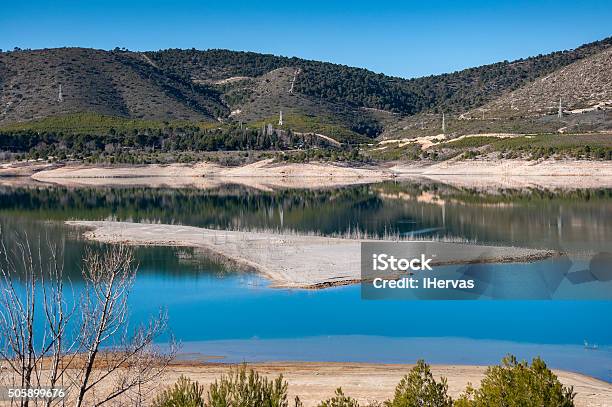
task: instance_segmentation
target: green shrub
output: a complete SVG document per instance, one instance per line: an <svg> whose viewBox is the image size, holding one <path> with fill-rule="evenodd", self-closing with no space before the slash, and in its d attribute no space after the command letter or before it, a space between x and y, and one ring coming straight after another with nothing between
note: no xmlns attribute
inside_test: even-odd
<svg viewBox="0 0 612 407"><path fill-rule="evenodd" d="M331 398L321 402L317 407L359 407L358 402L354 399L350 397L344 395L342 389L338 388L335 393L335 396Z"/></svg>
<svg viewBox="0 0 612 407"><path fill-rule="evenodd" d="M479 151L469 150L463 153L463 158L466 159L472 159L476 158L479 154Z"/></svg>
<svg viewBox="0 0 612 407"><path fill-rule="evenodd" d="M269 380L265 377L260 376L257 372L244 366L234 370L228 375L223 375L219 380L212 384L208 392L207 407L288 407L287 394L288 383L283 380L283 376L279 375L275 380Z"/></svg>
<svg viewBox="0 0 612 407"><path fill-rule="evenodd" d="M441 378L439 383L434 379L429 366L423 360L419 360L416 365L400 382L396 388L393 400L385 402L386 407L452 407L452 399L447 395L448 386L445 378Z"/></svg>
<svg viewBox="0 0 612 407"><path fill-rule="evenodd" d="M534 358L531 365L524 361L520 362L513 356L509 355L503 359L501 365L489 367L479 389L474 389L469 386L465 394L457 401L456 406L461 407L507 406L570 407L574 406L573 400L575 396L572 387L567 388L563 386L555 375L540 358Z"/></svg>
<svg viewBox="0 0 612 407"><path fill-rule="evenodd" d="M189 379L183 376L181 376L171 389L164 390L161 394L156 397L152 404L152 407L204 407L203 389L197 382L193 382Z"/></svg>

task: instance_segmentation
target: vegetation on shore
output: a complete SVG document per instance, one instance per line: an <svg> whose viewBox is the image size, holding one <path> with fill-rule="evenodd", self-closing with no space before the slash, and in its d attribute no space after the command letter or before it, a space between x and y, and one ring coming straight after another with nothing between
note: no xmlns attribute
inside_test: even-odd
<svg viewBox="0 0 612 407"><path fill-rule="evenodd" d="M448 140L432 139L433 145L424 151L418 142L408 143L404 142L388 143L381 147L377 147L367 150L366 154L373 159L385 161L391 160L408 161L442 161L453 158L466 159L484 158L501 160L506 159L525 159L529 160L550 159L612 160L612 133L592 133L590 134L537 134L501 137L491 136L471 136Z"/></svg>
<svg viewBox="0 0 612 407"><path fill-rule="evenodd" d="M489 367L478 389L469 386L465 393L456 401L455 406L460 407L514 406L572 407L574 405L573 401L576 395L571 387L566 387L561 384L555 374L550 370L542 359L534 358L531 365L525 361L518 361L515 356L509 355L503 359L501 365Z"/></svg>
<svg viewBox="0 0 612 407"><path fill-rule="evenodd" d="M513 356L509 355L503 359L500 365L488 367L478 389L469 384L465 391L458 399L454 400L448 395L447 379L443 377L436 380L428 364L421 360L403 377L396 387L392 398L381 403L369 403L368 407L473 407L508 406L573 407L575 395L572 387L563 386L556 376L540 358L534 358L531 364L525 361L520 362ZM175 385L161 392L153 402L152 407L276 407L303 406L298 396L291 404L288 398L288 384L281 374L272 380L262 376L245 365L241 365L212 384L206 395L202 386L182 376ZM359 402L338 388L333 396L319 403L317 407L360 407Z"/></svg>
<svg viewBox="0 0 612 407"><path fill-rule="evenodd" d="M612 133L574 134L537 134L511 137L475 136L446 140L434 137L431 147L423 150L418 142L374 144L371 139L339 126L330 125L309 116L289 115L282 126L269 124L272 119L245 124L228 124L203 122L136 120L88 113L47 118L39 121L11 125L0 128L0 144L1 158L5 160L23 160L40 159L54 161L76 160L91 163L118 163L135 164L210 161L231 165L243 164L252 161L254 157L275 159L280 162L300 163L314 161L340 162L357 165L389 161L418 162L435 162L452 158L469 159L484 157L491 159L563 159L612 160Z"/></svg>
<svg viewBox="0 0 612 407"><path fill-rule="evenodd" d="M182 120L169 120L165 121L159 120L135 119L117 116L104 115L90 112L91 113L79 113L45 117L45 118L23 122L11 123L1 127L2 131L7 133L25 131L32 131L40 133L90 134L109 134L113 132L119 134L136 131L147 131L162 130L170 127L175 128L179 128L183 126L197 127L203 129L210 129L221 126L220 124L206 121L198 122Z"/></svg>
<svg viewBox="0 0 612 407"><path fill-rule="evenodd" d="M5 159L43 159L55 161L78 160L95 163L126 163L135 164L150 163L191 162L201 160L205 152L270 152L269 157L277 157L281 161L303 162L311 159L341 161L361 161L354 142L369 140L358 134L341 128L323 124L315 119L289 115L290 122L281 126L273 126L267 121L245 124L238 123L214 125L206 122L196 123L181 121L166 122L147 120L136 120L92 114L77 114L12 125L0 129L0 148ZM318 135L318 131L334 135L337 139Z"/></svg>
<svg viewBox="0 0 612 407"><path fill-rule="evenodd" d="M451 150L455 152L462 152L464 158L474 158L491 153L496 153L499 159L525 158L534 160L538 159L559 158L606 160L612 160L612 134L537 134L504 138L488 136L478 137L468 137L453 141L453 140L437 145L435 149L441 154L446 150Z"/></svg>
<svg viewBox="0 0 612 407"><path fill-rule="evenodd" d="M354 128L348 128L331 117L307 115L301 114L285 114L283 117L283 125L278 125L279 117L268 117L248 124L249 127L260 128L272 123L274 128L285 131L290 131L294 133L315 134L321 134L332 139L341 144L355 144L372 142L371 137L375 137L381 130L377 123L363 119L356 124Z"/></svg>

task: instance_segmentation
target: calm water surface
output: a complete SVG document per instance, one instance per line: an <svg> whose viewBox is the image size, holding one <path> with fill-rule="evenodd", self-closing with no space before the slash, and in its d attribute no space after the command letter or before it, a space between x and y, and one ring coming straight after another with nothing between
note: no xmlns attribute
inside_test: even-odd
<svg viewBox="0 0 612 407"><path fill-rule="evenodd" d="M140 269L131 299L132 322L144 321L161 306L167 308L173 334L183 342L184 357L202 354L226 356L227 360L342 360L392 362L410 362L424 356L433 363L494 363L509 351L526 358L541 354L555 367L583 372L612 381L612 301L362 301L358 285L317 291L271 289L259 276L223 270L190 249L162 248L142 248L137 251ZM359 230L366 233L459 238L477 242L571 250L610 251L612 239L612 189L563 192L532 190L504 190L487 193L430 183L385 183L365 186L313 191L287 190L267 193L233 185L206 191L192 189L1 187L0 192L0 224L3 230L45 236L64 243L66 267L78 292L79 261L86 245L77 230L65 227L61 221L72 219L104 219L181 224L218 228L287 229L331 235ZM599 351L587 350L581 345L584 339L599 344ZM515 271L532 265L503 265Z"/></svg>

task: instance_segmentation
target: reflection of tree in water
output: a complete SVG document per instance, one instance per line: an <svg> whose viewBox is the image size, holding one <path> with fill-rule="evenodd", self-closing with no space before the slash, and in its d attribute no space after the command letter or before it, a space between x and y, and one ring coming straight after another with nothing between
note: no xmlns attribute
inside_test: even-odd
<svg viewBox="0 0 612 407"><path fill-rule="evenodd" d="M430 186L414 193L407 193L397 186L393 188L381 188L380 194L389 200L405 202L404 213L410 216L421 219L422 222L441 226L446 234L484 242L566 249L584 249L597 250L598 246L605 247L612 241L612 189L559 191L531 189L504 189L492 192L488 192L437 185Z"/></svg>
<svg viewBox="0 0 612 407"><path fill-rule="evenodd" d="M379 235L387 233L421 237L438 236L456 237L483 242L553 247L611 241L612 237L612 189L561 191L530 189L502 189L490 192L458 188L431 182L387 182L377 184L315 190L293 190L263 191L231 185L208 190L190 189L162 189L133 187L113 188L6 188L0 189L0 213L18 215L32 219L51 220L80 219L112 219L141 222L145 221L233 229L287 229L332 234L358 230Z"/></svg>
<svg viewBox="0 0 612 407"><path fill-rule="evenodd" d="M82 230L66 226L60 222L45 222L20 216L15 218L0 214L0 230L5 238L4 243L9 251L15 249L16 240L6 236L18 236L23 239L27 238L34 253L40 250L43 258L48 258L47 247L49 242L63 249L62 262L64 266L64 274L65 278L78 285L81 278L81 270L82 260L87 248L102 248L107 245L91 241L85 241L81 239ZM193 248L173 247L151 247L135 247L134 252L135 260L139 267L139 274L150 274L161 273L166 277L170 276L180 279L187 279L207 273L211 273L217 276L228 271L220 265L213 262Z"/></svg>

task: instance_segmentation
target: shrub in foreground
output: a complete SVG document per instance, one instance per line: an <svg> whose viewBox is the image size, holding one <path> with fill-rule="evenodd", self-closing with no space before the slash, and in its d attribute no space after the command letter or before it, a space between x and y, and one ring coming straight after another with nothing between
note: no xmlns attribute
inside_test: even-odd
<svg viewBox="0 0 612 407"><path fill-rule="evenodd" d="M489 367L477 390L469 384L465 393L454 402L448 394L448 387L446 379L435 380L429 366L422 359L402 379L396 387L393 399L387 401L382 405L389 407L483 407L497 406L518 407L528 406L549 407L573 407L575 394L572 387L565 387L540 358L533 359L532 363L520 362L513 356L506 356L500 365ZM182 376L173 387L162 392L153 402L152 407L288 407L287 392L288 385L281 374L273 381L244 366L235 369L212 384L204 401L202 386ZM344 394L339 387L333 397L319 403L317 407L359 407L357 400ZM296 396L295 407L302 407L302 404Z"/></svg>
<svg viewBox="0 0 612 407"><path fill-rule="evenodd" d="M516 357L509 355L503 359L501 365L489 367L479 389L468 388L467 392L454 404L459 407L510 406L573 407L575 394L572 387L564 387L554 373L550 370L542 359L534 358L530 366L526 361L518 362Z"/></svg>
<svg viewBox="0 0 612 407"><path fill-rule="evenodd" d="M219 380L212 384L208 392L206 407L288 407L287 393L288 383L283 380L283 376L279 375L276 379L270 380L265 377L261 376L253 369L249 369L244 365L239 368L233 370L230 374L221 376Z"/></svg>
<svg viewBox="0 0 612 407"><path fill-rule="evenodd" d="M441 378L440 383L435 380L428 365L423 360L419 360L416 365L400 382L396 387L394 397L392 400L385 402L385 407L419 407L423 406L430 407L451 407L453 404L452 399L447 395L448 387L446 378Z"/></svg>
<svg viewBox="0 0 612 407"><path fill-rule="evenodd" d="M152 407L204 407L205 405L203 394L203 389L198 382L193 382L189 379L183 376L181 376L175 384L170 388L165 390L159 395L155 399L152 404Z"/></svg>
<svg viewBox="0 0 612 407"><path fill-rule="evenodd" d="M338 388L335 393L335 396L331 398L321 402L317 407L360 407L357 401L351 397L345 396L341 388Z"/></svg>

